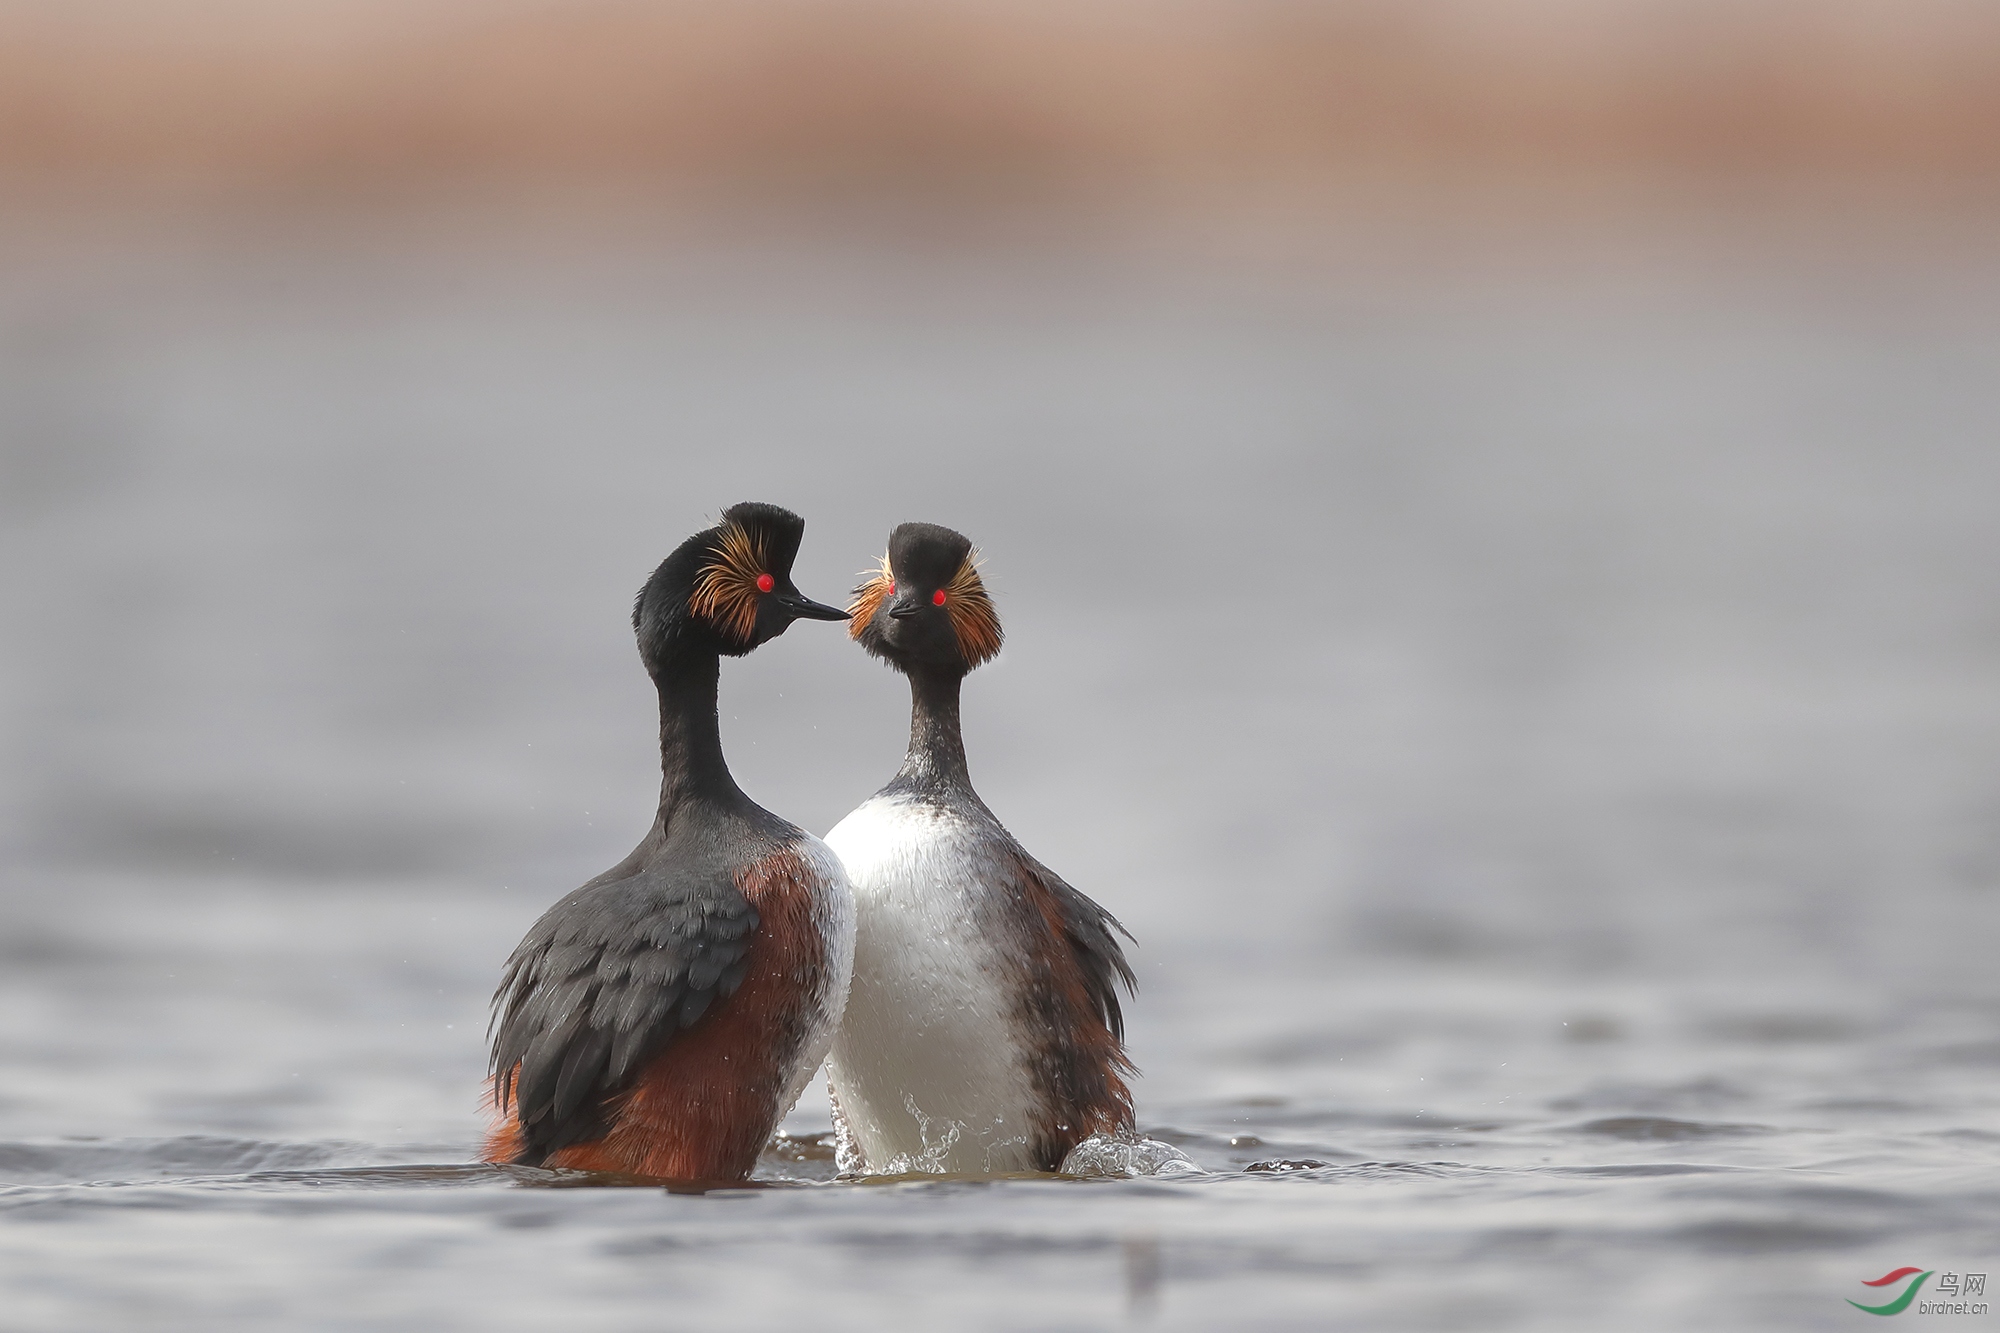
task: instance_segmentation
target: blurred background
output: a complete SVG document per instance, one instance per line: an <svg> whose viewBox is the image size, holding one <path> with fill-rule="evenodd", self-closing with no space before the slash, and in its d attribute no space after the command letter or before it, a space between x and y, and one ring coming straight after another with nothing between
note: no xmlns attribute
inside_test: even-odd
<svg viewBox="0 0 2000 1333"><path fill-rule="evenodd" d="M1212 203L1275 186L1340 187L1371 176L1524 184L1580 173L1680 177L1683 183L1887 173L1975 193L1994 168L2000 16L1970 0L1757 0L1728 6L1684 0L1441 0L1415 6L1352 0L1075 4L789 0L754 5L323 0L89 0L61 5L13 0L5 7L4 160L13 177L221 191L313 187L370 199L401 189L619 179L665 186L804 192L1065 190L1116 202L1136 189L1176 187Z"/></svg>
<svg viewBox="0 0 2000 1333"><path fill-rule="evenodd" d="M1415 1195L1254 1193L1248 1176L1165 1205L1100 1190L1053 1222L1024 1192L955 1196L873 1268L849 1201L800 1214L785 1257L831 1288L916 1273L934 1320L978 1322L937 1293L986 1280L995 1328L1089 1313L1122 1253L1169 1284L1125 1310L1395 1326L1683 1326L1709 1289L1753 1293L1707 1326L1807 1327L1863 1274L1991 1257L1999 1080L2000 770L2000 8L1977 0L1081 0L774 0L762 4L401 0L0 0L0 1171L23 1210L84 1208L80 1183L467 1160L478 1133L484 1002L506 952L546 904L623 856L649 823L657 778L651 694L629 637L630 596L671 546L741 498L786 503L809 519L798 583L836 601L903 519L957 525L983 548L1009 646L966 690L974 781L1025 845L1133 927L1141 1122L1220 1172L1279 1156L1344 1189L1385 1161L1468 1163ZM341 1277L415 1241L390 1186L373 1230L264 1229L252 1204L195 1237L88 1195L99 1230L32 1231L10 1270L25 1317L67 1327L87 1308L211 1329L319 1289L359 1302L352 1327L450 1327L517 1309L613 1325L668 1272L570 1191L568 1294L525 1278L528 1231L429 1239L440 1272L477 1272L502 1310L404 1276L357 1297ZM894 771L906 731L902 685L830 628L807 624L724 673L724 744L753 797L822 833ZM765 1221L703 1272L759 1272ZM259 1272L199 1281L222 1247L249 1245ZM494 1193L465 1226L543 1214ZM1581 1264L1600 1280L1561 1296L1541 1280ZM790 1126L825 1127L813 1093Z"/></svg>

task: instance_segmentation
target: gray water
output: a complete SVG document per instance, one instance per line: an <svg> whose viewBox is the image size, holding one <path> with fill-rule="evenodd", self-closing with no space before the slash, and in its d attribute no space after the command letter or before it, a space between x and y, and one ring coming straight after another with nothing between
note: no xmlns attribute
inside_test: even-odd
<svg viewBox="0 0 2000 1333"><path fill-rule="evenodd" d="M1800 258L1785 244L1718 241L1445 262L1175 263L1104 251L773 239L467 242L450 232L162 231L21 238L0 272L0 1325L11 1330L850 1328L1828 1328L1866 1325L1867 1280L1901 1266L1983 1273L2000 1258L2000 272L1994 253ZM966 690L974 780L1025 845L1131 926L1142 990L1130 1009L1141 1124L1209 1174L1134 1180L832 1182L824 1093L808 1094L748 1191L597 1189L475 1165L486 1000L506 951L547 903L628 851L651 815L652 703L625 624L632 592L671 545L744 497L787 503L809 518L800 587L835 600L906 518L954 524L983 547L1009 646ZM904 741L900 683L826 626L805 625L724 673L724 738L743 786L770 807L822 832L892 772Z"/></svg>

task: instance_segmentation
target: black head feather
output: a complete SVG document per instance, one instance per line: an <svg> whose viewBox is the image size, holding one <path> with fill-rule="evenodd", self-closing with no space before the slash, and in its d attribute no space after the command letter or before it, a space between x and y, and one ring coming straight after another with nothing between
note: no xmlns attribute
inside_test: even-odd
<svg viewBox="0 0 2000 1333"><path fill-rule="evenodd" d="M971 541L958 532L938 525L912 522L899 525L891 534L882 569L856 590L856 601L851 610L851 634L867 651L903 671L923 667L971 670L997 653L1003 638L997 614L976 567L977 557Z"/></svg>
<svg viewBox="0 0 2000 1333"><path fill-rule="evenodd" d="M719 523L688 538L658 566L636 598L632 620L643 660L653 674L686 653L741 656L780 634L797 618L838 619L840 612L805 599L791 579L805 524L799 516L776 505L745 501L725 510ZM768 576L768 587L759 583L759 576Z"/></svg>

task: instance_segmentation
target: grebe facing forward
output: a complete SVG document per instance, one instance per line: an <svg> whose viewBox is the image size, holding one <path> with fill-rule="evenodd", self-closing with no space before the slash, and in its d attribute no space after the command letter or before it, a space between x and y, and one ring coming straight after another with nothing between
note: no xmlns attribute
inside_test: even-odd
<svg viewBox="0 0 2000 1333"><path fill-rule="evenodd" d="M488 1161L617 1172L661 1179L731 1181L747 1177L770 1134L822 1060L848 988L854 909L842 867L821 841L754 804L733 781L721 750L716 707L720 657L745 655L801 618L841 621L847 613L802 597L789 576L805 524L775 505L738 504L716 526L687 540L659 566L637 598L633 626L660 700L663 781L657 820L625 861L564 898L540 919L513 953L494 1001L493 1101L500 1118L487 1143Z"/></svg>
<svg viewBox="0 0 2000 1333"><path fill-rule="evenodd" d="M1117 984L1133 985L1111 915L1028 855L981 801L969 782L959 724L960 682L1001 647L1001 630L966 538L946 528L912 522L895 529L881 570L858 589L849 629L862 646L910 678L913 704L908 755L895 778L826 836L846 865L857 901L857 942L853 984L829 1061L843 1169L987 1174L1057 1169L1072 1147L1092 1134L1130 1131L1132 1112Z"/></svg>

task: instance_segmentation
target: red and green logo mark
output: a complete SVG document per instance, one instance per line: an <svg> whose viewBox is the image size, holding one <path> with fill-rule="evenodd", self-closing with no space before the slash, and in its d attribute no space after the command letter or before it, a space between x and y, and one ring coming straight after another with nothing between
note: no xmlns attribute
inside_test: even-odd
<svg viewBox="0 0 2000 1333"><path fill-rule="evenodd" d="M1868 1287L1886 1288L1915 1274L1914 1279L1893 1299L1882 1305L1865 1305L1852 1300L1847 1303L1867 1313L1883 1316L1892 1316L1902 1313L1914 1300L1918 1291L1935 1270L1920 1270L1915 1267L1906 1266L1895 1270L1877 1279L1863 1283Z"/></svg>

